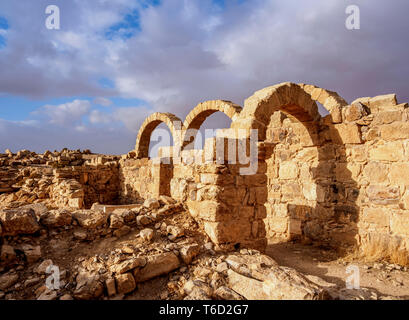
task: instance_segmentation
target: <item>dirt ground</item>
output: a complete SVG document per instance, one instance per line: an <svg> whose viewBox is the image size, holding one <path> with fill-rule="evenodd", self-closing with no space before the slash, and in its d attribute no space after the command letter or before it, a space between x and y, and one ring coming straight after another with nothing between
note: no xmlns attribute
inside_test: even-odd
<svg viewBox="0 0 409 320"><path fill-rule="evenodd" d="M398 297L401 299L409 299L409 272L404 268L401 270L388 270L389 266L384 264L377 263L373 264L367 264L357 261L345 262L338 258L334 251L322 249L312 246L308 246L295 243L282 243L278 244L269 244L266 254L276 260L280 265L284 266L291 267L302 273L319 277L331 283L335 283L340 287L346 287L346 278L351 275L346 273L348 265L355 265L359 267L360 275L360 286L375 291L378 297L385 296Z"/></svg>

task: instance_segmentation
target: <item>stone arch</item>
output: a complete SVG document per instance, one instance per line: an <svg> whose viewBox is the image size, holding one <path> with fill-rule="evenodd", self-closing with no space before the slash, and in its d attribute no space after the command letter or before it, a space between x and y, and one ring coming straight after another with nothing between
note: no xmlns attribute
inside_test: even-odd
<svg viewBox="0 0 409 320"><path fill-rule="evenodd" d="M245 100L244 107L236 121L232 121L232 129L259 129L259 140L263 141L265 138L266 127L270 121L270 116L276 111L282 111L296 118L301 121L313 121L321 119L316 102L321 103L324 108L328 110L332 123L342 123L342 108L349 104L335 92L330 91L311 85L290 83L290 81L265 88L254 93L252 96Z"/></svg>
<svg viewBox="0 0 409 320"><path fill-rule="evenodd" d="M229 101L221 100L213 100L200 103L188 114L184 122L184 129L183 140L182 148L194 141L195 135L190 137L191 138L186 142L187 136L192 134L188 131L192 129L199 130L204 121L211 115L217 112L222 112L234 121L238 118L241 111L243 108Z"/></svg>
<svg viewBox="0 0 409 320"><path fill-rule="evenodd" d="M157 112L152 114L146 118L141 127L139 131L137 136L135 150L138 158L149 158L149 149L151 134L159 124L164 123L168 126L171 132L173 138L174 144L179 144L180 138L180 133L183 129L183 125L181 120L173 114L169 113L161 113Z"/></svg>

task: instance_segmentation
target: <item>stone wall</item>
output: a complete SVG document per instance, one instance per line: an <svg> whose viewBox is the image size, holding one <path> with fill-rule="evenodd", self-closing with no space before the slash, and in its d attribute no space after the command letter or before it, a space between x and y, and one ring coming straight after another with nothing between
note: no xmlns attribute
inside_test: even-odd
<svg viewBox="0 0 409 320"><path fill-rule="evenodd" d="M82 156L77 153L48 154L37 157L26 151L16 155L0 155L0 194L0 201L48 202L61 206L89 207L96 202L107 204L125 204L140 203L145 199L168 195L186 204L191 214L217 245L263 248L268 240L275 241L301 240L308 243L316 242L337 247L353 247L379 237L409 250L409 109L407 104L398 104L395 94L368 98L361 98L349 104L334 92L308 85L285 83L260 90L245 101L243 109L229 102L219 100L197 105L182 125L174 115L155 113L145 121L138 136L135 150L121 157ZM186 141L191 142L195 135L188 134L187 128L198 129L208 115L220 111L233 118L231 128L221 133L217 139L224 139L224 156L219 159L215 147L216 138L208 139L203 150L183 150L177 154L177 148L168 148L160 151L160 158L152 159L146 158L151 133L160 122L170 125L176 147L187 146ZM240 142L251 143L250 129L257 129L257 171L249 175L240 174L243 165L230 162L226 157L229 145ZM329 116L319 116L317 102L329 111ZM244 137L236 138L239 129L246 133Z"/></svg>

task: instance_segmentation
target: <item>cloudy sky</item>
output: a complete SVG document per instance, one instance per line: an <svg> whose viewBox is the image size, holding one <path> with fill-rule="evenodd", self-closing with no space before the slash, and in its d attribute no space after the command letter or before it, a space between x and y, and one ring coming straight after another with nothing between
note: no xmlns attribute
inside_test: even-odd
<svg viewBox="0 0 409 320"><path fill-rule="evenodd" d="M172 112L182 118L199 102L221 98L240 104L257 89L285 81L309 83L336 91L349 101L359 97L395 92L400 102L409 101L409 65L408 61L409 37L409 2L405 0L352 0L160 0L52 0L0 0L0 153L7 147L14 151L24 148L40 152L64 148L88 148L96 152L121 154L133 149L138 128L146 116L155 111ZM50 3L60 8L61 30L48 30L45 25L47 15L44 10ZM347 6L353 4L360 8L361 30L348 30L345 26ZM222 115L206 122L207 127L226 122Z"/></svg>

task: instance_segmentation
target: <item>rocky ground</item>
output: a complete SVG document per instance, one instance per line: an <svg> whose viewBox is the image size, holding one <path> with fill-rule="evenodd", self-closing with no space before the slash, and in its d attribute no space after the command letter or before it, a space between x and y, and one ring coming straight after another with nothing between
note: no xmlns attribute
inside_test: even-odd
<svg viewBox="0 0 409 320"><path fill-rule="evenodd" d="M269 245L265 254L252 250L243 249L228 252L214 246L181 204L167 197L159 199L150 199L130 210L121 208L107 212L96 206L90 210L57 209L50 210L42 204L23 205L16 203L0 210L0 219L2 236L0 270L0 299L80 300L99 299L159 299L163 300L194 299L223 299L230 300L253 299L405 299L409 297L409 275L407 268L379 263L368 265L357 262L346 262L336 256L333 250L291 243ZM360 269L361 290L349 290L345 288L346 268L350 264L357 264ZM59 289L53 288L56 283L52 276L57 275L55 267L58 267L60 278Z"/></svg>

